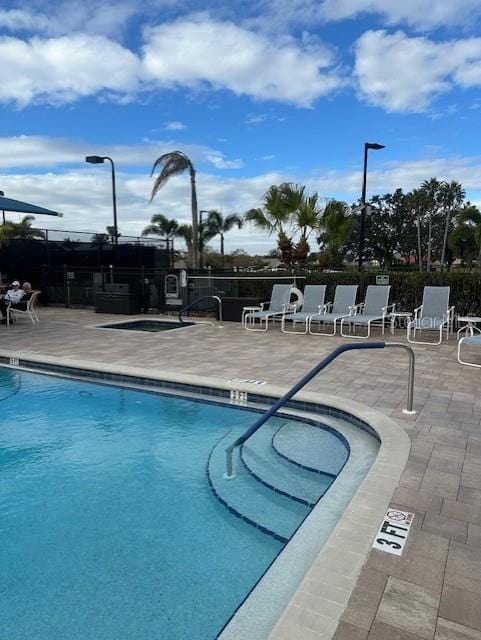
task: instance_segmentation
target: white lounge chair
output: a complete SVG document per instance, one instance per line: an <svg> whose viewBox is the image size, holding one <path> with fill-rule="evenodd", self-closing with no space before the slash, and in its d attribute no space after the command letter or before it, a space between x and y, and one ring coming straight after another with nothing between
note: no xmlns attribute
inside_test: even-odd
<svg viewBox="0 0 481 640"><path fill-rule="evenodd" d="M340 332L343 337L358 338L366 339L370 337L371 327L374 324L381 324L382 328L382 335L384 335L385 326L385 322L394 306L395 305L388 305L391 285L368 285L366 295L365 302L360 304L355 307L354 315L342 318L340 326ZM352 333L345 334L343 330L346 326L350 329L363 326L367 327L367 335L356 335Z"/></svg>
<svg viewBox="0 0 481 640"><path fill-rule="evenodd" d="M324 310L320 313L310 316L308 323L309 325L309 333L316 335L327 335L332 336L336 334L337 324L341 319L354 313L355 303L358 285L337 285L333 302L324 306ZM326 324L333 324L333 332L313 331L313 324L317 324L320 326Z"/></svg>
<svg viewBox="0 0 481 640"><path fill-rule="evenodd" d="M481 368L481 364L472 363L461 359L461 350L463 345L470 347L481 347L481 335L472 335L472 334L464 337L459 340L458 343L457 358L459 363L469 366L477 368Z"/></svg>
<svg viewBox="0 0 481 640"><path fill-rule="evenodd" d="M270 302L263 302L260 309L256 311L249 311L243 315L243 323L245 329L253 331L267 331L270 319L280 319L290 308L289 304L293 285L289 284L277 284L273 286ZM269 309L264 308L269 305ZM258 324L255 322L258 320Z"/></svg>
<svg viewBox="0 0 481 640"><path fill-rule="evenodd" d="M306 285L303 294L303 303L300 309L293 311L284 313L282 317L282 323L281 328L284 333L288 333L307 334L309 319L313 314L318 314L323 311L326 288L326 285ZM300 331L296 331L296 324L300 324L304 325L304 330ZM292 322L292 330L287 330L287 326Z"/></svg>
<svg viewBox="0 0 481 640"><path fill-rule="evenodd" d="M34 325L39 323L39 319L35 310L35 303L41 291L34 291L31 296L27 302L25 309L20 309L10 305L7 308L7 325L8 325L15 320L17 316L28 316Z"/></svg>
<svg viewBox="0 0 481 640"><path fill-rule="evenodd" d="M414 319L408 322L407 333L407 340L411 343L418 344L437 345L441 344L443 337L443 331L446 331L446 338L448 340L454 316L454 306L449 307L450 286L425 286L423 294L423 301L422 305L414 310ZM424 342L416 339L416 333L426 330L439 332L439 339L435 342Z"/></svg>

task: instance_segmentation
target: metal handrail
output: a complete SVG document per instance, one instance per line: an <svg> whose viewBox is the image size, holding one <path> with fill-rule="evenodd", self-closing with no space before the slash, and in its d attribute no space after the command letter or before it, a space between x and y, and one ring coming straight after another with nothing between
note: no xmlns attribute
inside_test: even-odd
<svg viewBox="0 0 481 640"><path fill-rule="evenodd" d="M413 350L409 347L401 343L370 342L362 344L351 343L339 346L311 370L268 410L247 430L232 444L226 449L226 471L225 478L230 479L234 477L232 459L234 449L242 444L252 435L299 391L322 370L328 366L331 362L343 353L347 351L363 349L382 349L386 347L398 347L403 349L408 352L409 358L408 392L407 407L402 413L413 415L416 413L413 408L414 374L415 359Z"/></svg>
<svg viewBox="0 0 481 640"><path fill-rule="evenodd" d="M178 313L178 319L180 323L185 324L182 318L183 313L189 310L195 305L200 302L207 299L213 299L217 300L218 304L218 318L221 323L223 319L222 316L222 301L220 297L213 295L204 296L199 298L195 300L191 303L182 308ZM212 322L203 322L203 324L209 324L215 326Z"/></svg>

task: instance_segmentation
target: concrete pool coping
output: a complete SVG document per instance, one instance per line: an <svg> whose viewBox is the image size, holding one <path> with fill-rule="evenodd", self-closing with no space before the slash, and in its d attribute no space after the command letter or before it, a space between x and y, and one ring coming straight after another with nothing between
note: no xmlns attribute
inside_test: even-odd
<svg viewBox="0 0 481 640"><path fill-rule="evenodd" d="M318 392L301 391L296 396L296 400L312 404L322 404L349 413L370 425L380 438L380 448L374 463L303 580L269 636L270 640L309 640L315 637L319 640L332 638L370 551L374 537L396 490L409 455L410 439L401 425L379 411L347 398L341 398ZM281 396L289 389L269 384L260 386L240 381L165 371L160 373L150 370L147 377L155 380L228 390L259 396ZM142 367L107 364L77 359L33 354L31 351L1 350L0 355L9 359L12 366L20 359L57 366L145 378L146 372Z"/></svg>

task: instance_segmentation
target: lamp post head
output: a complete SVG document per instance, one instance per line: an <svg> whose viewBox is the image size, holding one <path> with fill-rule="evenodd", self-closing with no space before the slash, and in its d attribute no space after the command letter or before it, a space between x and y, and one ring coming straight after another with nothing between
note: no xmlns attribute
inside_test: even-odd
<svg viewBox="0 0 481 640"><path fill-rule="evenodd" d="M385 145L380 144L376 143L365 143L366 150L367 149L379 150L385 148Z"/></svg>
<svg viewBox="0 0 481 640"><path fill-rule="evenodd" d="M87 163L96 164L104 163L105 158L100 156L95 155L91 156L87 156L85 159L85 160Z"/></svg>

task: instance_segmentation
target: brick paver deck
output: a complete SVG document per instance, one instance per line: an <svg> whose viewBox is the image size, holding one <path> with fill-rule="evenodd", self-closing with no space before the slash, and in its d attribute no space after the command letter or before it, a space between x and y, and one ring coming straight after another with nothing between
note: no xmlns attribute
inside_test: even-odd
<svg viewBox="0 0 481 640"><path fill-rule="evenodd" d="M404 555L397 557L372 549L335 635L336 640L481 640L481 370L460 366L456 360L455 338L440 346L417 346L415 407L419 415L408 418L401 413L406 397L406 354L400 350L357 352L345 354L309 385L308 389L354 399L387 414L400 423L411 437L412 446L408 462L391 504L417 514ZM143 367L147 372L167 370L223 378L256 378L287 387L345 339L307 336L288 336L275 329L266 333L248 333L235 323L226 323L224 328L206 326L158 334L99 330L88 325L123 320L118 316L96 315L89 310L40 309L41 324L33 327L23 320L13 327L0 329L0 349L28 352L65 358ZM400 332L394 339L404 341L404 335Z"/></svg>

